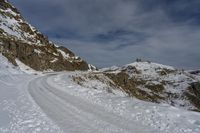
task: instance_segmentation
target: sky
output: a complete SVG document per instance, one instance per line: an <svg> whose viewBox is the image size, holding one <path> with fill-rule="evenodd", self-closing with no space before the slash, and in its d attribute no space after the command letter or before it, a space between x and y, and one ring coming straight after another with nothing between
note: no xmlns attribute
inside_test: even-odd
<svg viewBox="0 0 200 133"><path fill-rule="evenodd" d="M200 0L9 0L22 14L25 19L32 25L47 36L52 41L60 45L65 46L84 59L88 62L100 68L105 67L109 67L115 65L120 66L134 62L138 58L145 59L150 61L187 69L200 69Z"/></svg>

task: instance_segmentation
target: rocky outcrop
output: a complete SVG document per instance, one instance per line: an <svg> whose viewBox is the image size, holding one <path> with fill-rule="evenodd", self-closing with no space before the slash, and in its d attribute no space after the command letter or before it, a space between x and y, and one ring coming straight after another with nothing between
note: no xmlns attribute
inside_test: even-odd
<svg viewBox="0 0 200 133"><path fill-rule="evenodd" d="M26 65L38 71L51 70L56 71L69 70L71 71L76 70L88 70L89 68L88 63L83 60L65 47L59 47L49 41L47 37L46 37L35 29L35 28L28 24L20 14L18 10L6 1L4 0L0 0L0 20L1 18L0 25L0 52L11 62L15 65L17 65L16 59L20 61Z"/></svg>
<svg viewBox="0 0 200 133"><path fill-rule="evenodd" d="M17 40L11 40L4 37L5 38L0 38L1 42L2 42L1 47L1 53L11 62L15 65L17 65L16 60L17 59L19 60L26 65L29 66L35 70L39 71L50 70L58 71L67 70L73 71L74 70L87 70L88 68L88 64L84 61L77 57L76 59L75 55L72 52L65 48L56 47L55 45L46 45L44 46L30 45L21 41ZM64 57L64 55L62 54L64 54L68 55L68 57ZM59 51L62 50L62 53Z"/></svg>
<svg viewBox="0 0 200 133"><path fill-rule="evenodd" d="M133 78L129 77L129 75L123 72L121 72L116 74L110 73L103 73L112 80L116 85L124 90L129 96L138 98L138 99L146 101L154 102L158 103L163 100L166 98L160 95L164 90L164 86L161 84L150 84L146 83L149 82L138 78ZM145 86L149 91L144 90L146 89L141 89L141 87L139 86Z"/></svg>
<svg viewBox="0 0 200 133"><path fill-rule="evenodd" d="M199 109L195 109L193 110L200 111L200 82L193 82L195 83L191 83L191 84L187 89L184 94L187 98L194 106L198 108Z"/></svg>
<svg viewBox="0 0 200 133"><path fill-rule="evenodd" d="M190 74L199 75L200 75L200 70L195 70L193 71L189 71Z"/></svg>

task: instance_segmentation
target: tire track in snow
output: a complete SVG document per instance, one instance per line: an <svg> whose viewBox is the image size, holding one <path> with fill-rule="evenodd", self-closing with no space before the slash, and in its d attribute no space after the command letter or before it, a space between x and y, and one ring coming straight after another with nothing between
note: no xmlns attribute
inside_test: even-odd
<svg viewBox="0 0 200 133"><path fill-rule="evenodd" d="M77 132L91 133L95 132L104 133L117 132L126 133L143 133L156 132L146 127L144 127L140 124L112 113L105 110L97 105L85 101L85 100L75 96L73 96L64 91L58 89L51 86L47 83L47 79L52 77L54 74L48 76L40 77L30 82L29 87L29 91L31 95L35 100L38 105L42 108L44 112L58 124L64 131L68 132L79 133Z"/></svg>

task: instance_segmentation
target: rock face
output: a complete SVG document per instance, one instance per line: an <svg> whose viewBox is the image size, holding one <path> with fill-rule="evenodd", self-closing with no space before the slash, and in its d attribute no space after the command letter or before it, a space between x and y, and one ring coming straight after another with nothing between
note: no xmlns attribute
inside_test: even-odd
<svg viewBox="0 0 200 133"><path fill-rule="evenodd" d="M20 14L18 10L5 0L0 0L0 52L11 62L15 65L17 65L16 59L20 61L26 65L34 69L39 71L50 70L56 71L67 70L73 71L74 70L88 70L89 68L88 63L83 60L65 47L59 47L49 41L47 37L46 37L35 29L35 28L28 24Z"/></svg>

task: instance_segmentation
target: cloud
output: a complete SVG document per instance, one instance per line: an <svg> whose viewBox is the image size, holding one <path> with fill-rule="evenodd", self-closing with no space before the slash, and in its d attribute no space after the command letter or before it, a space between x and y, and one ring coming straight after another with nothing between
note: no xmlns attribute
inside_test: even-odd
<svg viewBox="0 0 200 133"><path fill-rule="evenodd" d="M66 46L79 55L87 60L91 63L101 67L126 64L132 62L137 58L145 58L157 62L185 68L200 68L200 56L199 52L200 48L200 38L199 40L200 32L200 0L195 0L191 1L185 0L175 0L171 1L167 0L116 0L58 0L36 0L32 1L22 0L10 0L15 6L19 8L27 20L48 36L52 40Z"/></svg>

